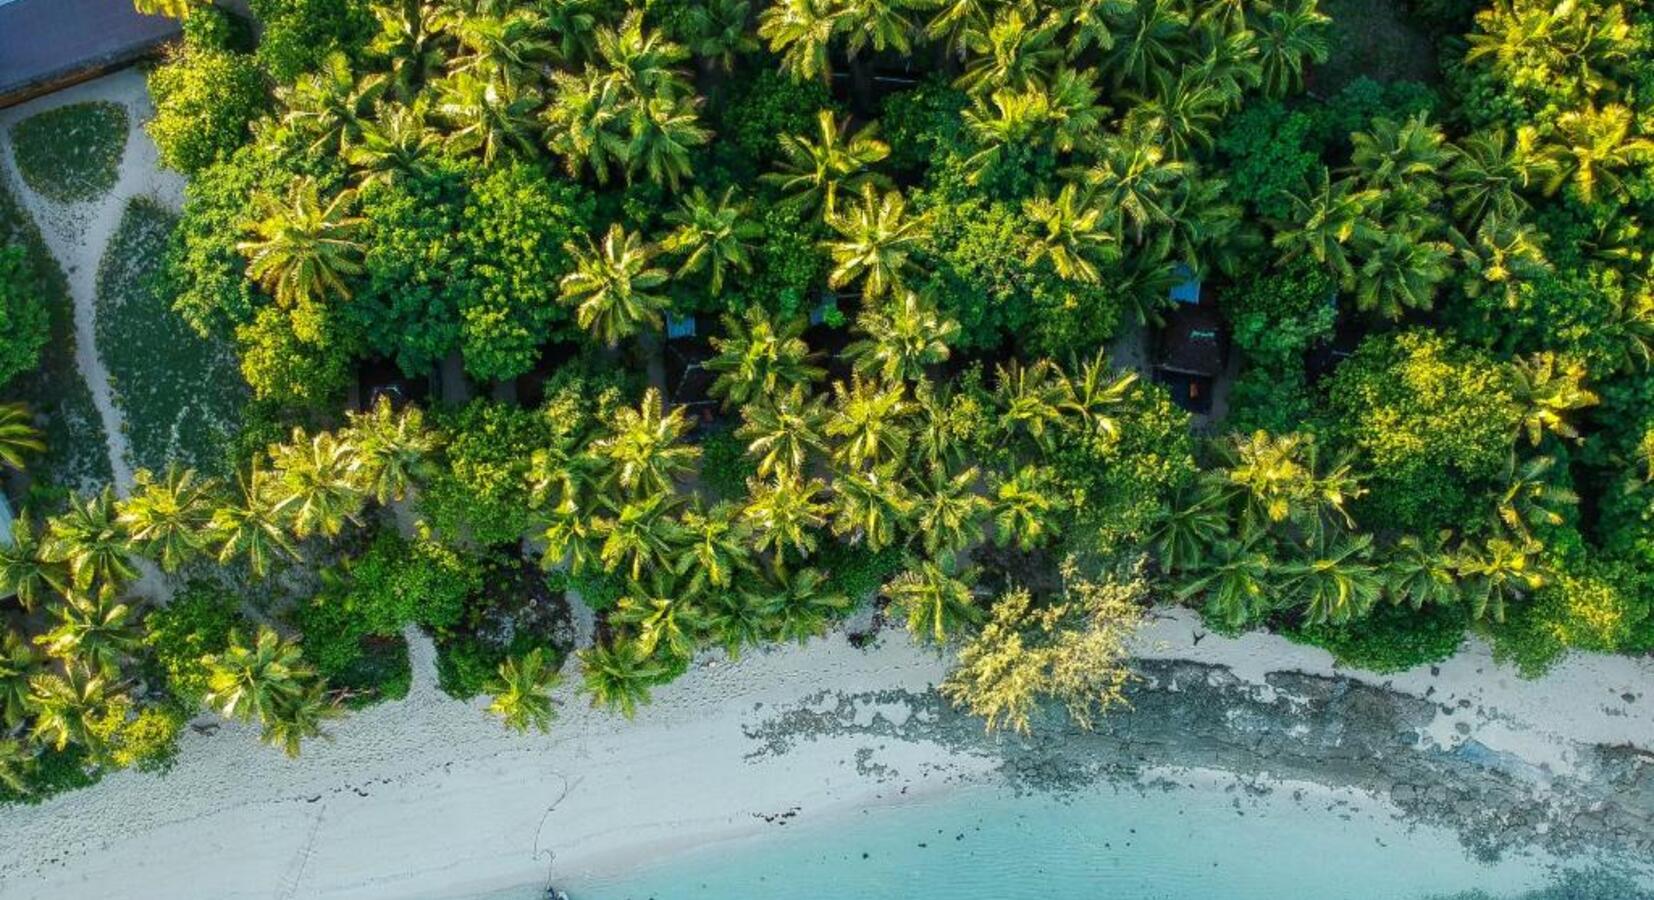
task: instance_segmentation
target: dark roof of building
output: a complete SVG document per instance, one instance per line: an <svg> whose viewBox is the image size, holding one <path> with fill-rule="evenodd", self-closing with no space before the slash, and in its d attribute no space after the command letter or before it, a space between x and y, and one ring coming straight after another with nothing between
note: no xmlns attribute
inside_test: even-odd
<svg viewBox="0 0 1654 900"><path fill-rule="evenodd" d="M179 22L169 18L139 14L130 0L13 0L0 6L0 107L9 106L122 66L150 54L180 33Z"/></svg>
<svg viewBox="0 0 1654 900"><path fill-rule="evenodd" d="M1179 304L1165 313L1165 325L1161 331L1159 347L1159 366L1167 370L1186 374L1213 377L1223 373L1227 359L1228 337L1221 317L1213 307Z"/></svg>

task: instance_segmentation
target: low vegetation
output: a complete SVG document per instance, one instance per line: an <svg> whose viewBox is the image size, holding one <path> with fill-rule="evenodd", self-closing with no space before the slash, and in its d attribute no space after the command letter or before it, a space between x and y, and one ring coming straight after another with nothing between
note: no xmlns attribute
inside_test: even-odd
<svg viewBox="0 0 1654 900"><path fill-rule="evenodd" d="M33 115L13 126L10 135L14 158L24 181L32 191L58 204L92 200L102 196L116 183L128 136L129 125L126 107L113 102L96 101L66 105Z"/></svg>

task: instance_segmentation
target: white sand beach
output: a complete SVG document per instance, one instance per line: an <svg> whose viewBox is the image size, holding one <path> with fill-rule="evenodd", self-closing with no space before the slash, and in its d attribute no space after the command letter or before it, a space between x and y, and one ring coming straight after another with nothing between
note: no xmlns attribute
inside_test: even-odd
<svg viewBox="0 0 1654 900"><path fill-rule="evenodd" d="M550 873L600 870L772 826L765 817L814 817L988 776L992 757L924 741L819 738L767 753L753 725L808 701L837 706L841 696L888 690L922 691L945 674L945 661L889 632L874 649L857 650L841 635L731 661L710 655L630 722L590 710L565 686L561 716L549 735L511 736L486 717L480 706L446 699L435 687L432 646L420 636L413 641L416 682L410 698L370 709L332 726L333 741L310 746L300 760L288 761L236 727L186 736L177 766L166 776L120 773L93 788L0 816L0 898L322 897L326 898L460 897L545 881ZM1433 674L1429 668L1378 682L1436 700L1446 709L1429 731L1443 743L1474 739L1539 767L1568 768L1578 742L1651 744L1654 730L1654 662L1621 658L1576 656L1544 680L1529 683L1493 666L1485 648L1475 644ZM1266 692L1265 677L1275 671L1333 672L1325 653L1260 634L1233 640L1203 634L1197 618L1182 610L1165 613L1144 633L1145 655L1225 664ZM857 718L908 716L907 705L863 702Z"/></svg>

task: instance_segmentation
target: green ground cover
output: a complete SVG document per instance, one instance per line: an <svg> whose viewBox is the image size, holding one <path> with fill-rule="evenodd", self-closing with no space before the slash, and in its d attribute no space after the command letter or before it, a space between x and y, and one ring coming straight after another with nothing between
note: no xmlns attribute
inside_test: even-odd
<svg viewBox="0 0 1654 900"><path fill-rule="evenodd" d="M51 336L44 348L40 365L34 371L23 373L0 388L0 400L26 402L42 418L49 450L30 466L38 485L85 490L112 480L104 434L90 393L78 372L72 302L63 273L45 245L36 226L18 202L9 185L0 178L0 244L20 246L50 316Z"/></svg>
<svg viewBox="0 0 1654 900"><path fill-rule="evenodd" d="M1329 37L1332 52L1327 62L1315 68L1312 88L1318 95L1329 96L1357 78L1364 76L1381 82L1402 81L1434 82L1439 79L1438 51L1427 33L1413 22L1399 0L1321 0L1321 11L1332 18Z"/></svg>
<svg viewBox="0 0 1654 900"><path fill-rule="evenodd" d="M116 182L129 131L126 108L113 102L98 101L67 105L37 114L13 126L11 136L18 169L27 185L38 194L59 203L66 203L96 199L108 191Z"/></svg>
<svg viewBox="0 0 1654 900"><path fill-rule="evenodd" d="M151 199L139 197L131 201L99 267L97 282L98 343L125 418L135 466L159 471L172 461L217 473L225 471L245 392L232 355L226 346L200 337L183 322L152 283L152 274L159 263L177 218Z"/></svg>

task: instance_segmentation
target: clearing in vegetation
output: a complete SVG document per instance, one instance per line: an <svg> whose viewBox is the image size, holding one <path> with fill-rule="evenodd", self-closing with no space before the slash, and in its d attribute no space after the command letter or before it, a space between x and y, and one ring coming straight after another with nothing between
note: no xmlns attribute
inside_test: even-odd
<svg viewBox="0 0 1654 900"><path fill-rule="evenodd" d="M151 282L177 218L150 198L140 197L131 201L99 267L97 286L97 333L99 350L109 370L116 400L125 412L134 466L159 471L172 461L213 472L224 471L245 391L228 348L189 329Z"/></svg>
<svg viewBox="0 0 1654 900"><path fill-rule="evenodd" d="M27 185L38 194L58 203L70 203L97 199L116 184L129 130L125 106L107 101L96 101L63 106L37 114L13 126L11 135L18 168Z"/></svg>

